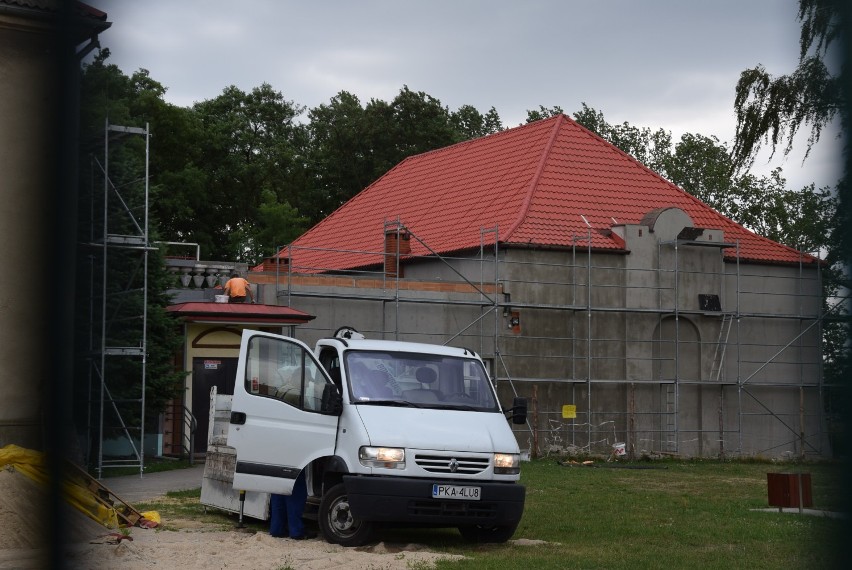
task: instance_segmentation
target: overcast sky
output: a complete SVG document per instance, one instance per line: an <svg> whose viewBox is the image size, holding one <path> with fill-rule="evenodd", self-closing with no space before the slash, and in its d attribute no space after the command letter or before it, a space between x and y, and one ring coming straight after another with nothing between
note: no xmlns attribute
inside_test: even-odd
<svg viewBox="0 0 852 570"><path fill-rule="evenodd" d="M799 50L796 0L585 0L350 0L244 0L86 0L106 13L113 26L101 35L101 44L112 52L109 60L129 75L142 67L167 88L166 101L183 106L215 97L231 84L247 92L266 81L287 99L311 109L343 90L356 94L364 105L372 98L391 101L404 85L435 97L452 110L469 103L483 113L495 106L506 128L525 122L526 110L559 105L569 116L585 103L603 113L607 122L670 130L677 141L685 131L715 137L732 144L735 127L733 93L740 72L761 63L774 75L794 70ZM839 142L828 132L802 168L800 151L783 161L780 155L767 166L765 155L753 170L762 173L781 165L792 189L813 182L833 185L839 176L835 166Z"/></svg>

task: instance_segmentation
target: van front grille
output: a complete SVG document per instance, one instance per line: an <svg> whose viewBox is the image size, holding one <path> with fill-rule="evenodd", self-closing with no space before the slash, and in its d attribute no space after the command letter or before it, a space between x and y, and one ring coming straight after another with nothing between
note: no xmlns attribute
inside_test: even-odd
<svg viewBox="0 0 852 570"><path fill-rule="evenodd" d="M417 454L414 459L416 464L424 470L432 473L447 474L477 474L487 469L489 465L489 459L480 457L467 457L455 455L450 455L446 456Z"/></svg>

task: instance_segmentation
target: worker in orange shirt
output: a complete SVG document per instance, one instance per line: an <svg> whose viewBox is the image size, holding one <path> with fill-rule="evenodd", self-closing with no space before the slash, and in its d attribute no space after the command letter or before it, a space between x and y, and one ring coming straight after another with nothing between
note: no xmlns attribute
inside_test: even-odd
<svg viewBox="0 0 852 570"><path fill-rule="evenodd" d="M251 302L254 303L253 295L250 284L246 279L242 278L238 272L234 272L231 277L226 283L224 287L224 291L229 297L229 303L245 303L247 295Z"/></svg>

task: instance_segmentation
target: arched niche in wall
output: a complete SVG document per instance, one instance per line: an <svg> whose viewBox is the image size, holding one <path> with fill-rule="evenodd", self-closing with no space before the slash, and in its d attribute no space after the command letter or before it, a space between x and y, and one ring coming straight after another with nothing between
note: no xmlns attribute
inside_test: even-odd
<svg viewBox="0 0 852 570"><path fill-rule="evenodd" d="M654 330L654 348L653 352L654 364L653 377L657 380L665 382L672 382L676 380L697 381L701 379L701 351L700 334L694 323L682 316L678 319L672 315L662 318Z"/></svg>
<svg viewBox="0 0 852 570"><path fill-rule="evenodd" d="M242 332L241 330L229 327L213 327L203 331L193 338L191 344L192 348L205 349L239 349Z"/></svg>

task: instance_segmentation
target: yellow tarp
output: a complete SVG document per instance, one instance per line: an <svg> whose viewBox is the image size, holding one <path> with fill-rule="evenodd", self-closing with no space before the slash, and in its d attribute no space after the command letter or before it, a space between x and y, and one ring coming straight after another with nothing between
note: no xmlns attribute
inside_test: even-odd
<svg viewBox="0 0 852 570"><path fill-rule="evenodd" d="M93 491L89 490L84 479L69 472L65 476L62 485L65 500L77 509L104 526L115 530L119 527L118 516L114 508L108 507L99 502ZM11 467L43 486L48 486L48 476L44 453L19 447L15 445L8 445L0 449L0 468Z"/></svg>

